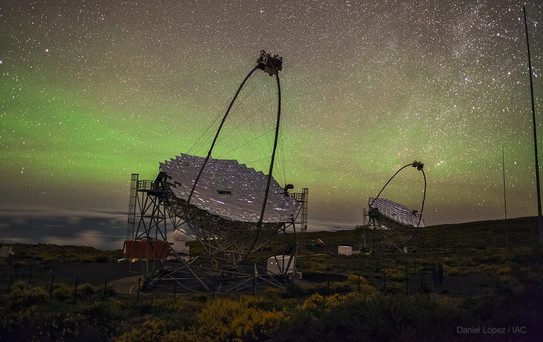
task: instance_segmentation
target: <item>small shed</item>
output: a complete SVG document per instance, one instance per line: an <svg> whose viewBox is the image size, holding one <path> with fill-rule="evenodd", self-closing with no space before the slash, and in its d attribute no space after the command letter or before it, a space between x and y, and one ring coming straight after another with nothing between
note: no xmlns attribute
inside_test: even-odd
<svg viewBox="0 0 543 342"><path fill-rule="evenodd" d="M13 248L10 246L2 246L2 248L0 248L0 260L5 261L3 260L8 260L12 255L13 257Z"/></svg>
<svg viewBox="0 0 543 342"><path fill-rule="evenodd" d="M129 240L125 240L123 248L125 258L134 259L166 259L169 254L169 246L167 242L159 241L147 241L143 240L139 241Z"/></svg>
<svg viewBox="0 0 543 342"><path fill-rule="evenodd" d="M11 256L13 255L12 248L11 246L2 246L0 249L0 260L6 260Z"/></svg>
<svg viewBox="0 0 543 342"><path fill-rule="evenodd" d="M185 245L188 238L188 236L185 230L183 229L176 229L173 234L173 249L176 253L189 255L189 246Z"/></svg>
<svg viewBox="0 0 543 342"><path fill-rule="evenodd" d="M295 261L296 257L288 255L279 255L273 256L268 258L267 263L267 274L292 274L294 271ZM280 271L283 270L283 272Z"/></svg>
<svg viewBox="0 0 543 342"><path fill-rule="evenodd" d="M342 255L349 256L353 254L352 247L353 246L338 246L338 255Z"/></svg>

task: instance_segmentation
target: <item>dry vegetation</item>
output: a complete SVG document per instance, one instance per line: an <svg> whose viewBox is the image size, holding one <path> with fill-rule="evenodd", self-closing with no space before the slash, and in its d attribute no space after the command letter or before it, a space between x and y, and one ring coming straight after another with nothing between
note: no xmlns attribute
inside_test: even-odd
<svg viewBox="0 0 543 342"><path fill-rule="evenodd" d="M209 294L148 294L139 296L116 293L114 280L126 276L126 264L109 263L120 257L119 252L105 252L82 247L13 245L17 258L2 265L0 287L0 341L97 341L101 340L132 341L248 341L257 340L280 341L363 341L452 341L492 341L497 340L534 341L543 336L543 329L539 323L543 315L543 258L534 231L536 219L523 218L503 221L490 221L430 227L424 230L422 243L415 253L407 255L379 249L373 253L350 256L337 256L337 245L357 245L361 240L361 231L322 232L298 234L298 266L305 276L294 288L262 290L255 295L234 295L213 297ZM253 260L262 263L272 250L288 249L290 236L279 236L269 249L255 254ZM311 241L322 238L327 247L316 247Z"/></svg>

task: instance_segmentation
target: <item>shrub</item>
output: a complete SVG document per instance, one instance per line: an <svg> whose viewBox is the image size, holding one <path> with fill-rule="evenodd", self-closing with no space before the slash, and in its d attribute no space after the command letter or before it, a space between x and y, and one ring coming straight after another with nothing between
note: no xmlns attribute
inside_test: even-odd
<svg viewBox="0 0 543 342"><path fill-rule="evenodd" d="M32 287L24 282L22 281L17 281L12 287L11 292L9 293L7 302L8 310L10 309L15 310L29 306L48 302L48 296L47 292L43 289L39 287Z"/></svg>
<svg viewBox="0 0 543 342"><path fill-rule="evenodd" d="M358 296L363 297L370 299L376 296L378 293L377 289L374 286L370 285L365 277L353 274L348 276L348 283L350 284L350 288L352 292L357 292Z"/></svg>
<svg viewBox="0 0 543 342"><path fill-rule="evenodd" d="M197 321L197 317L203 305L202 303L195 302L177 298L175 301L170 295L166 297L158 297L154 298L150 308L150 313L161 319L169 325L175 326L179 328L187 328L192 325Z"/></svg>
<svg viewBox="0 0 543 342"><path fill-rule="evenodd" d="M325 255L316 255L311 258L307 258L305 261L304 266L304 272L313 273L311 272L319 273L323 273L328 271L330 265L329 256Z"/></svg>
<svg viewBox="0 0 543 342"><path fill-rule="evenodd" d="M52 295L53 299L63 302L66 302L73 299L74 291L74 287L65 283L55 283L53 287Z"/></svg>
<svg viewBox="0 0 543 342"><path fill-rule="evenodd" d="M236 301L225 299L217 299L206 306L199 315L198 322L197 336L208 338L212 340L226 340L235 341L254 340L269 337L273 332L278 323L283 319L284 315L283 311L266 311L249 305L250 301L243 299Z"/></svg>
<svg viewBox="0 0 543 342"><path fill-rule="evenodd" d="M44 289L37 287L32 287L21 281L17 281L12 287L12 291L8 295L5 305L0 316L0 340L25 340L32 332L31 328L40 322L42 314L41 307L48 302L48 295Z"/></svg>
<svg viewBox="0 0 543 342"><path fill-rule="evenodd" d="M424 297L387 296L379 295L369 300L363 297L351 294L346 296L337 295L325 297L315 295L309 298L283 321L274 338L280 340L311 341L315 340L334 341L360 341L365 340L392 341L423 341L450 340L454 335L454 328L462 317L456 302L452 303L435 301Z"/></svg>
<svg viewBox="0 0 543 342"><path fill-rule="evenodd" d="M303 302L305 303L298 307L302 310L310 311L316 314L326 311L329 311L333 307L337 306L341 304L347 300L347 296L336 294L328 296L323 296L318 293L311 296ZM352 295L349 297L353 297Z"/></svg>
<svg viewBox="0 0 543 342"><path fill-rule="evenodd" d="M196 320L192 326L180 327L175 321L164 318L160 319L156 317L147 320L135 328L121 335L117 341L194 341L237 341L256 340L272 336L275 328L285 315L282 311L273 311L262 310L256 306L262 304L262 299L247 297L238 301L227 299L217 299L206 304L198 315ZM182 310L186 306L181 303L177 304L165 299L156 299L151 306L154 310L168 308L175 310Z"/></svg>
<svg viewBox="0 0 543 342"><path fill-rule="evenodd" d="M151 341L160 341L165 340L165 336L167 332L166 325L165 323L157 318L153 318L147 321L146 321L139 327L135 327L130 331L120 336L116 341L121 342Z"/></svg>
<svg viewBox="0 0 543 342"><path fill-rule="evenodd" d="M388 280L399 281L404 281L405 279L405 266L402 266L402 265L395 268L386 268L384 271Z"/></svg>
<svg viewBox="0 0 543 342"><path fill-rule="evenodd" d="M497 271L496 269L496 274L501 275L510 274L512 273L512 269L510 265L501 265L503 266L498 266Z"/></svg>
<svg viewBox="0 0 543 342"><path fill-rule="evenodd" d="M89 283L85 283L78 286L78 294L79 294L84 297L88 297L92 296L98 292L97 288L91 284Z"/></svg>

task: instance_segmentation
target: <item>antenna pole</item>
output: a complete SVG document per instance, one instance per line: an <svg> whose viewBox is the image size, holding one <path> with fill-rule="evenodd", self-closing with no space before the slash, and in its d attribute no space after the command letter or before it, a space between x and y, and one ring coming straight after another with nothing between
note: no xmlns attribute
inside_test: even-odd
<svg viewBox="0 0 543 342"><path fill-rule="evenodd" d="M502 145L502 166L503 184L504 204L504 217L507 221L507 208L506 193L506 189L505 168L504 147ZM508 245L508 224L509 223L505 222L505 243L506 255L507 257Z"/></svg>
<svg viewBox="0 0 543 342"><path fill-rule="evenodd" d="M540 245L543 245L543 221L542 214L541 195L540 186L539 165L538 158L537 139L536 126L535 107L533 91L532 69L531 60L529 40L528 28L526 16L526 7L523 5L524 20L526 35L527 48L527 52L529 71L530 80L531 100L531 104L533 127L535 162L536 183L537 191L538 218L538 232Z"/></svg>
<svg viewBox="0 0 543 342"><path fill-rule="evenodd" d="M502 168L503 186L504 204L504 218L507 219L507 208L506 191L506 187L505 170L505 166L504 149L502 145Z"/></svg>

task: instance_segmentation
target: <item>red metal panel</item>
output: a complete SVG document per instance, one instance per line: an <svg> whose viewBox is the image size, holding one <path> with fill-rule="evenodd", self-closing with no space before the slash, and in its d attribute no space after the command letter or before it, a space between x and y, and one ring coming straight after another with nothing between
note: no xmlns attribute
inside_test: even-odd
<svg viewBox="0 0 543 342"><path fill-rule="evenodd" d="M157 241L140 241L126 240L124 243L124 257L132 259L146 259L167 258L169 254L169 246L167 242Z"/></svg>

